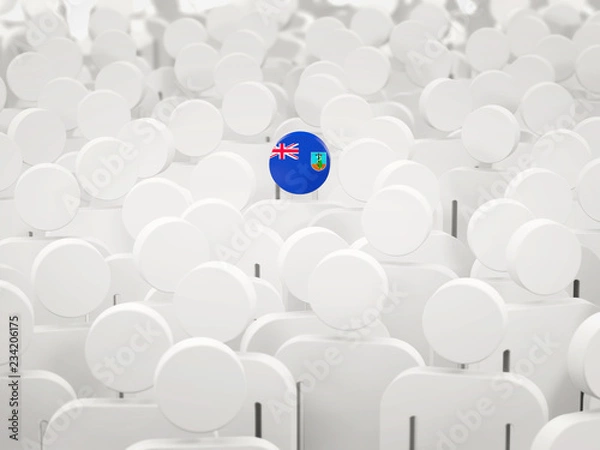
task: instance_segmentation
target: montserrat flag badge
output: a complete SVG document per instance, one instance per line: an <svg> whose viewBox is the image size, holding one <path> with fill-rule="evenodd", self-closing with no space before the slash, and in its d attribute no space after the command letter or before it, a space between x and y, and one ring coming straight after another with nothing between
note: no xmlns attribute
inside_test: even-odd
<svg viewBox="0 0 600 450"><path fill-rule="evenodd" d="M281 189L292 194L307 194L315 191L321 187L328 178L331 164L329 152L324 142L317 136L309 132L297 131L286 135L278 141L271 151L269 164L271 175L274 181Z"/></svg>

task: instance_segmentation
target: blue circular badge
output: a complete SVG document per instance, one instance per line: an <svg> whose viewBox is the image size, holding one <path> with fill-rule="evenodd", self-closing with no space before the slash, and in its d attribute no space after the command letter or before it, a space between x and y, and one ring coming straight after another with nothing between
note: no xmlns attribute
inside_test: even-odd
<svg viewBox="0 0 600 450"><path fill-rule="evenodd" d="M269 165L272 178L281 189L292 194L307 194L315 191L322 186L329 176L331 160L329 152L324 142L314 134L302 131L296 131L288 134L278 141L271 151Z"/></svg>

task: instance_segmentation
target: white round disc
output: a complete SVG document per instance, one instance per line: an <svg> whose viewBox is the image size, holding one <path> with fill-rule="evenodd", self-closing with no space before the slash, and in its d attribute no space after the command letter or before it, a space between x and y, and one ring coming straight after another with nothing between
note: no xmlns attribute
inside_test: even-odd
<svg viewBox="0 0 600 450"><path fill-rule="evenodd" d="M279 313L285 312L285 306L284 306L281 293L268 281L258 278L252 278L252 282L256 291L257 301L254 313L254 319L257 319L268 314Z"/></svg>
<svg viewBox="0 0 600 450"><path fill-rule="evenodd" d="M380 172L375 181L374 188L374 192L378 192L382 189L393 186L407 186L413 188L424 196L427 200L432 210L435 211L440 203L440 186L437 176L425 165L413 161L403 160L392 162Z"/></svg>
<svg viewBox="0 0 600 450"><path fill-rule="evenodd" d="M207 40L208 34L204 26L201 22L193 18L185 17L176 20L167 26L163 38L163 44L168 54L173 58L177 58L179 51L189 44L203 42Z"/></svg>
<svg viewBox="0 0 600 450"><path fill-rule="evenodd" d="M214 85L214 70L220 58L218 51L206 43L192 43L182 48L179 52L175 61L174 72L177 80L181 86L195 92L200 92L210 88Z"/></svg>
<svg viewBox="0 0 600 450"><path fill-rule="evenodd" d="M223 119L219 110L209 102L202 100L187 100L177 106L171 115L168 126L173 135L176 149L188 156L203 156L214 150L220 143L223 135L224 129Z"/></svg>
<svg viewBox="0 0 600 450"><path fill-rule="evenodd" d="M256 82L244 82L231 87L224 96L221 110L225 123L236 133L243 136L253 136L261 133L268 128L272 121L277 109L277 103L274 95L267 87L260 83Z"/></svg>
<svg viewBox="0 0 600 450"><path fill-rule="evenodd" d="M594 158L600 157L600 117L592 116L580 122L574 127L573 131L577 133L583 137L588 143L591 151Z"/></svg>
<svg viewBox="0 0 600 450"><path fill-rule="evenodd" d="M533 53L538 43L544 38L550 34L550 30L546 22L537 16L520 14L510 20L507 26L506 33L512 54L518 57L524 55Z"/></svg>
<svg viewBox="0 0 600 450"><path fill-rule="evenodd" d="M510 111L500 106L494 105L489 105L478 108L466 116L461 132L461 140L468 153L476 160L485 163L495 163L503 160L512 154L519 142L521 130L518 121Z"/></svg>
<svg viewBox="0 0 600 450"><path fill-rule="evenodd" d="M385 87L391 74L391 64L388 57L380 50L374 47L369 47L363 46L355 49L350 52L344 61L345 79L348 83L348 87L356 93L362 95L371 95L375 94Z"/></svg>
<svg viewBox="0 0 600 450"><path fill-rule="evenodd" d="M236 354L228 346L207 338L191 338L183 341L170 348L160 361L156 370L154 381L154 393L158 406L165 417L177 427L190 432L207 432L220 429L236 417L243 405L246 397L246 378L243 366Z"/></svg>
<svg viewBox="0 0 600 450"><path fill-rule="evenodd" d="M600 202L598 201L600 192L600 159L594 159L584 167L579 176L577 184L577 195L578 201L582 208L588 216L595 220L600 222Z"/></svg>
<svg viewBox="0 0 600 450"><path fill-rule="evenodd" d="M600 345L600 314L597 313L584 320L573 335L570 342L568 350L568 368L570 377L577 389L591 396L596 398L600 396L600 362L598 358L598 349Z"/></svg>
<svg viewBox="0 0 600 450"><path fill-rule="evenodd" d="M37 230L51 231L56 230L65 226L72 221L79 209L81 194L79 184L71 172L56 164L43 163L35 165L23 173L16 184L14 196L16 208L22 220Z"/></svg>
<svg viewBox="0 0 600 450"><path fill-rule="evenodd" d="M124 32L127 32L129 28L129 19L116 10L112 8L100 7L96 7L91 14L89 20L89 32L92 37L96 37L103 32L109 30L120 30Z"/></svg>
<svg viewBox="0 0 600 450"><path fill-rule="evenodd" d="M414 136L409 126L401 120L392 116L387 115L372 118L359 125L357 137L374 139L382 142L390 147L394 151L400 159L405 159L409 156L411 149L415 142Z"/></svg>
<svg viewBox="0 0 600 450"><path fill-rule="evenodd" d="M254 317L254 311L256 307L256 292L250 278L238 268L228 263L222 262L209 262L193 269L182 280L178 285L173 298L176 314L183 327L191 336L212 338L222 342L231 341L242 333Z"/></svg>
<svg viewBox="0 0 600 450"><path fill-rule="evenodd" d="M20 99L26 101L37 101L40 93L44 85L52 79L55 75L52 68L52 64L48 58L40 53L32 52L26 52L18 55L9 63L6 72L6 81L12 92Z"/></svg>
<svg viewBox="0 0 600 450"><path fill-rule="evenodd" d="M373 112L371 107L367 101L357 95L347 94L342 94L333 98L322 107L320 122L321 126L321 130L326 141L336 148L342 148L348 143L354 140L356 133L364 123L373 118Z"/></svg>
<svg viewBox="0 0 600 450"><path fill-rule="evenodd" d="M508 37L500 30L493 28L480 28L469 36L466 45L465 53L468 60L473 69L480 71L503 68L509 60L510 54L510 45Z"/></svg>
<svg viewBox="0 0 600 450"><path fill-rule="evenodd" d="M533 213L519 202L511 199L496 199L488 202L479 207L472 216L469 222L467 232L467 238L469 246L478 260L488 268L497 271L503 272L507 270L506 249L509 241L515 231L522 225L529 221L534 219Z"/></svg>
<svg viewBox="0 0 600 450"><path fill-rule="evenodd" d="M591 151L587 142L581 136L574 132L569 130L562 129L560 130L550 131L537 140L532 149L533 167L544 168L555 172L564 177L572 187L575 187L580 173L584 167L592 158Z"/></svg>
<svg viewBox="0 0 600 450"><path fill-rule="evenodd" d="M516 89L520 98L532 87L539 83L555 81L555 72L553 66L545 59L537 55L525 55L520 57L504 68L504 71L513 77Z"/></svg>
<svg viewBox="0 0 600 450"><path fill-rule="evenodd" d="M523 93L519 90L519 86L515 76L504 71L496 70L490 70L481 73L473 79L470 86L470 90L473 103L473 108L477 108L488 105L496 105L501 106L511 111L515 111L517 108Z"/></svg>
<svg viewBox="0 0 600 450"><path fill-rule="evenodd" d="M415 20L424 24L432 35L440 38L446 35L451 21L451 16L444 6L443 2L439 2L437 3L429 1L415 4L408 17L409 20Z"/></svg>
<svg viewBox="0 0 600 450"><path fill-rule="evenodd" d="M163 217L172 216L178 217L189 207L192 202L191 194L187 191L172 181L158 178L152 178L141 182L134 186L132 190L128 193L124 201L122 209L122 218L126 229L131 236L135 238L145 226L156 219Z"/></svg>
<svg viewBox="0 0 600 450"><path fill-rule="evenodd" d="M515 176L509 183L504 196L519 202L529 209L536 218L543 218L555 221L561 223L566 223L571 213L573 205L573 195L571 186L565 178L554 172L546 169L532 168L524 171Z"/></svg>
<svg viewBox="0 0 600 450"><path fill-rule="evenodd" d="M0 191L4 190L13 185L17 180L21 174L23 166L23 158L21 150L11 138L4 133L0 133Z"/></svg>
<svg viewBox="0 0 600 450"><path fill-rule="evenodd" d="M398 159L398 155L387 145L379 141L372 139L360 139L345 147L339 157L338 164L338 175L340 183L345 192L353 198L362 202L366 202L372 196L375 181L380 172L389 164Z"/></svg>
<svg viewBox="0 0 600 450"><path fill-rule="evenodd" d="M333 328L340 330L358 330L366 327L378 319L381 314L381 309L388 295L388 282L386 274L382 267L372 256L357 250L340 250L329 254L316 265L309 278L308 285L308 300L313 310L323 322Z"/></svg>
<svg viewBox="0 0 600 450"><path fill-rule="evenodd" d="M345 28L344 24L338 19L334 17L319 17L309 25L306 31L306 48L307 52L322 59L322 51L330 32L334 30L339 30Z"/></svg>
<svg viewBox="0 0 600 450"><path fill-rule="evenodd" d="M217 42L222 42L228 35L236 30L243 15L243 10L236 5L232 4L224 4L223 6L219 6L208 10L206 14L206 26L209 36Z"/></svg>
<svg viewBox="0 0 600 450"><path fill-rule="evenodd" d="M581 53L577 59L575 69L577 78L583 87L589 91L596 94L600 93L600 65L599 61L600 55L600 45L595 45L588 48Z"/></svg>
<svg viewBox="0 0 600 450"><path fill-rule="evenodd" d="M202 231L209 241L213 250L215 250L210 253L217 257L223 253L223 249L231 248L234 236L244 233L244 219L240 211L232 205L224 200L214 199L199 200L193 204L183 213L182 218L191 223Z"/></svg>
<svg viewBox="0 0 600 450"><path fill-rule="evenodd" d="M342 85L346 85L346 75L345 71L343 67L337 64L330 61L316 61L305 68L301 73L300 78L300 82L309 77L313 75L328 75L332 76L342 83Z"/></svg>
<svg viewBox="0 0 600 450"><path fill-rule="evenodd" d="M510 240L507 250L508 271L512 279L527 290L539 295L550 295L564 290L576 277L580 267L582 255L581 245L577 237L568 227L546 219L536 219L523 225L515 232Z"/></svg>
<svg viewBox="0 0 600 450"><path fill-rule="evenodd" d="M394 25L392 18L379 8L366 6L358 9L352 17L350 25L350 29L358 34L364 44L378 47L383 44L388 40Z"/></svg>
<svg viewBox="0 0 600 450"><path fill-rule="evenodd" d="M122 96L110 90L102 90L89 93L82 99L78 106L77 117L79 128L82 134L89 140L99 137L116 137L121 128L131 120L131 112L127 100Z"/></svg>
<svg viewBox="0 0 600 450"><path fill-rule="evenodd" d="M142 304L134 303L129 303L112 307L101 313L91 326L85 342L85 357L91 373L107 387L117 392L134 393L146 390L153 386L155 371L162 356L173 344L173 336L169 325L163 317L153 309Z"/></svg>
<svg viewBox="0 0 600 450"><path fill-rule="evenodd" d="M236 84L248 81L262 82L263 78L263 74L259 63L252 57L242 53L233 53L222 57L215 66L213 73L215 87L219 93L223 95Z"/></svg>
<svg viewBox="0 0 600 450"><path fill-rule="evenodd" d="M192 173L190 183L190 190L194 199L199 200L210 198L216 198L227 201L240 210L244 208L253 197L256 190L256 176L252 167L244 158L233 152L218 152L204 158L197 164Z"/></svg>
<svg viewBox="0 0 600 450"><path fill-rule="evenodd" d="M103 67L98 74L95 83L95 90L107 90L115 92L126 99L129 108L133 108L140 102L144 88L144 76L140 69L135 64L125 61L117 61Z"/></svg>
<svg viewBox="0 0 600 450"><path fill-rule="evenodd" d="M79 74L83 65L83 55L80 46L75 42L70 39L63 37L55 37L46 40L36 49L39 53L45 56L50 61L53 77L67 77L76 78Z"/></svg>
<svg viewBox="0 0 600 450"><path fill-rule="evenodd" d="M90 51L91 57L96 66L101 68L113 62L120 61L125 61L134 62L136 58L137 49L133 38L128 34L119 30L107 30L97 36L94 40Z"/></svg>
<svg viewBox="0 0 600 450"><path fill-rule="evenodd" d="M209 260L210 256L209 242L200 230L185 220L173 217L165 217L156 220L144 227L135 240L133 254L136 265L141 274L147 282L155 288L163 292L175 292L176 288L182 279L193 269Z"/></svg>
<svg viewBox="0 0 600 450"><path fill-rule="evenodd" d="M469 278L461 278L450 281L439 288L427 302L423 314L423 329L427 340L433 351L448 360L460 364L469 364L476 363L490 356L497 348L504 337L508 321L508 316L504 300L492 286L480 280Z"/></svg>
<svg viewBox="0 0 600 450"><path fill-rule="evenodd" d="M574 104L574 99L571 93L567 89L560 85L552 82L544 82L535 85L526 92L522 100L520 107L522 117L524 122L531 131L537 134L542 134L549 127L555 127L562 122L559 120L564 117L570 118L570 112Z"/></svg>
<svg viewBox="0 0 600 450"><path fill-rule="evenodd" d="M234 32L227 36L221 48L221 56L224 56L235 53L240 53L245 54L256 60L258 64L262 64L268 50L264 40L258 33L247 29L243 29Z"/></svg>
<svg viewBox="0 0 600 450"><path fill-rule="evenodd" d="M7 342L7 349L0 357L0 364L4 365L9 362L11 354L9 351L9 346L11 334L11 324L18 326L18 347L19 355L24 354L30 344L34 328L34 311L30 300L21 289L6 281L0 279L0 314L4 319L2 324L0 324L0 329Z"/></svg>
<svg viewBox="0 0 600 450"><path fill-rule="evenodd" d="M66 130L71 130L77 127L77 113L78 105L89 92L85 86L80 81L65 77L55 79L46 84L42 89L38 101L38 107L46 109L58 114L63 123Z"/></svg>
<svg viewBox="0 0 600 450"><path fill-rule="evenodd" d="M295 297L304 302L308 302L308 280L314 268L323 258L336 251L345 249L349 247L347 242L331 230L318 227L309 227L298 231L290 236L285 242L279 254L278 265L282 280L288 289Z"/></svg>
<svg viewBox="0 0 600 450"><path fill-rule="evenodd" d="M272 20L265 16L259 7L243 16L240 21L237 28L239 30L249 30L258 34L264 41L267 48L271 48L275 43L278 37L279 26L276 18ZM281 7L276 6L276 8L283 12L287 6L281 3L279 4ZM298 0L292 0L292 2L288 2L289 5ZM274 0L266 0L271 2Z"/></svg>
<svg viewBox="0 0 600 450"><path fill-rule="evenodd" d="M118 139L131 146L130 151L135 157L138 171L137 175L142 178L146 178L154 176L165 170L172 162L175 154L175 150L173 136L167 127L162 123L157 120L150 118L140 118L132 121L125 125L120 131L118 135Z"/></svg>
<svg viewBox="0 0 600 450"><path fill-rule="evenodd" d="M575 66L575 62L577 55L577 50L574 43L568 38L561 35L554 34L546 37L539 41L533 53L542 57L551 63L555 71L557 81L567 80L573 74Z"/></svg>
<svg viewBox="0 0 600 450"><path fill-rule="evenodd" d="M58 316L68 318L82 317L94 311L103 303L110 288L110 269L101 253L91 244L84 240L67 238L58 240L47 245L36 257L32 267L32 280L35 291L42 304L51 312Z"/></svg>
<svg viewBox="0 0 600 450"><path fill-rule="evenodd" d="M600 44L600 23L588 22L579 28L573 35L572 40L575 45L579 54L589 47Z"/></svg>
<svg viewBox="0 0 600 450"><path fill-rule="evenodd" d="M433 224L433 211L427 199L420 193L411 187L394 185L383 189L375 193L365 206L362 215L361 221L364 234L369 243L376 249L384 254L400 256L409 254L418 249L425 241L431 232Z"/></svg>
<svg viewBox="0 0 600 450"><path fill-rule="evenodd" d="M425 119L429 125L441 131L453 131L461 127L466 117L472 111L472 101L469 88L469 83L461 80L454 80L442 78L429 83L422 92L419 103L421 114Z"/></svg>
<svg viewBox="0 0 600 450"><path fill-rule="evenodd" d="M93 139L84 145L78 154L76 165L76 175L84 190L93 197L103 200L116 200L126 195L135 185L138 179L138 164L136 150L133 146L115 138L106 137Z"/></svg>
<svg viewBox="0 0 600 450"><path fill-rule="evenodd" d="M57 114L49 110L37 108L31 108L22 111L13 118L8 128L7 134L21 150L24 162L28 164L33 165L45 162L53 162L63 153L66 141L66 135L65 128Z"/></svg>
<svg viewBox="0 0 600 450"><path fill-rule="evenodd" d="M427 30L426 26L421 22L413 20L404 20L395 26L392 31L390 37L390 48L394 56L401 61L405 63L409 62L424 53L425 46L431 37Z"/></svg>
<svg viewBox="0 0 600 450"><path fill-rule="evenodd" d="M338 96L346 93L345 87L338 79L333 76L325 74L318 74L307 77L301 81L294 95L294 105L297 113L300 118L310 125L316 126L320 125L321 114L324 107L330 100Z"/></svg>

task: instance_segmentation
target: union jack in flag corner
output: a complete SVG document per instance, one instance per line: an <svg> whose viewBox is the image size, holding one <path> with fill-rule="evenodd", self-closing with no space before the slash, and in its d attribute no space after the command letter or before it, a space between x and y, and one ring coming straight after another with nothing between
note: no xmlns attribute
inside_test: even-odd
<svg viewBox="0 0 600 450"><path fill-rule="evenodd" d="M299 159L299 145L300 144L296 143L288 145L282 142L275 147L273 149L270 157L271 159L277 157L280 161L288 157L289 157L295 160Z"/></svg>

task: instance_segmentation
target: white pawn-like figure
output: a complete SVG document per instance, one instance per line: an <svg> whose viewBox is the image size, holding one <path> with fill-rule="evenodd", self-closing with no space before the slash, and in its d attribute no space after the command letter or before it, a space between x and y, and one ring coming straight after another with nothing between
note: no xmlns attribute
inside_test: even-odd
<svg viewBox="0 0 600 450"><path fill-rule="evenodd" d="M548 407L541 390L532 382L521 376L505 373L490 374L451 368L417 367L403 372L393 380L384 394L381 403L381 450L479 450L483 449L496 450L510 448L514 450L528 450L535 436L548 419ZM442 286L429 300L424 311L423 324L426 336L435 352L463 367L477 362L485 358L496 349L504 334L508 318L503 299L494 289L483 281L472 279L456 279Z"/></svg>
<svg viewBox="0 0 600 450"><path fill-rule="evenodd" d="M597 450L600 437L600 413L596 410L592 410L562 415L555 418L546 424L538 434L531 446L531 450ZM595 398L600 398L600 355L598 351L600 340L600 314L595 314L584 321L575 333L569 347L568 365L571 378L577 387L582 391Z"/></svg>
<svg viewBox="0 0 600 450"><path fill-rule="evenodd" d="M288 367L298 384L302 428L300 437L306 448L313 450L339 449L354 450L379 449L379 405L382 394L391 381L405 369L424 365L423 359L412 346L398 339L367 336L352 337L336 335L333 329L331 335L301 335L287 341L276 353L276 357ZM356 250L338 250L325 257L317 264L308 280L308 298L310 305L322 322L337 330L362 330L375 321L388 306L388 280L382 267L373 257Z"/></svg>

